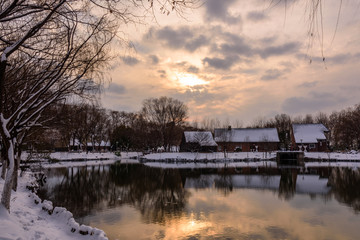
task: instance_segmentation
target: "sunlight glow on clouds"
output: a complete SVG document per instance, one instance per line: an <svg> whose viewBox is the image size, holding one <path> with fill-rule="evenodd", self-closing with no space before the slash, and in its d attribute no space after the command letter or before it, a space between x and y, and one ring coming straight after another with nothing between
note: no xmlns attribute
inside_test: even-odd
<svg viewBox="0 0 360 240"><path fill-rule="evenodd" d="M192 87L198 85L205 85L210 83L206 81L193 74L187 73L175 73L173 78L172 79L177 82L184 86L188 86Z"/></svg>
<svg viewBox="0 0 360 240"><path fill-rule="evenodd" d="M342 3L341 15L333 42L339 3L335 0L329 0L323 10L324 36L323 44L319 43L318 36L310 38L307 31L308 24L304 0L291 2L290 6L285 12L284 5L280 4L270 7L272 1L218 0L206 0L202 7L189 11L185 19L172 14L168 16L160 16L157 22L134 28L128 26L130 39L134 42L135 49L129 49L122 51L120 59L110 72L113 84L111 89L106 89L102 101L104 106L117 110L139 111L143 100L150 97L167 96L177 98L189 106L190 119L202 120L200 118L238 119L248 123L260 116L271 117L279 113L286 113L295 116L322 111L329 112L342 109L359 103L358 93L360 69L357 64L360 57L360 13L353 7L359 3L353 0ZM322 49L327 60L323 62Z"/></svg>

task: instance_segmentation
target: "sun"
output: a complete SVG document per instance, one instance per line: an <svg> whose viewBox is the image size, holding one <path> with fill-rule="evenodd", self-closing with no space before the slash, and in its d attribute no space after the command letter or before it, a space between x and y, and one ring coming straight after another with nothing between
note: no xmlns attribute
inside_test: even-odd
<svg viewBox="0 0 360 240"><path fill-rule="evenodd" d="M208 84L208 82L202 79L201 79L197 76L193 74L187 73L176 73L175 76L175 80L179 83L184 86L188 86L192 87L198 85L203 85Z"/></svg>

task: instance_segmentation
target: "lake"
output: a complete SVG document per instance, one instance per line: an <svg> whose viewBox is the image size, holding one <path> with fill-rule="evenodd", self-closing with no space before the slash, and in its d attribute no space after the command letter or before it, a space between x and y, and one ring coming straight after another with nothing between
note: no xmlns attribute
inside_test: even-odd
<svg viewBox="0 0 360 240"><path fill-rule="evenodd" d="M278 239L360 239L360 168L332 168L328 167L316 168L235 167L215 168L195 168L182 164L180 168L167 168L147 166L146 164L117 162L111 165L87 167L60 168L45 170L47 178L46 183L39 191L39 197L52 201L55 206L65 207L74 214L74 218L80 223L99 228L105 231L109 239Z"/></svg>

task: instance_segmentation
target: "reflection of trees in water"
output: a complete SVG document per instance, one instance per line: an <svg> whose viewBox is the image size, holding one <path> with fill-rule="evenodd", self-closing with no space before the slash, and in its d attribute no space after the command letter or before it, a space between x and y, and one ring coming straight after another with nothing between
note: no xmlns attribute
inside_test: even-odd
<svg viewBox="0 0 360 240"><path fill-rule="evenodd" d="M360 169L342 168L335 168L332 169L328 184L332 187L332 192L337 200L342 203L346 204L354 209L355 213L360 214Z"/></svg>
<svg viewBox="0 0 360 240"><path fill-rule="evenodd" d="M104 182L106 182L105 166L96 166L98 167L84 168L57 169L51 170L52 174L57 176L59 172L63 175L61 181L54 186L50 186L47 185L39 191L40 197L52 200L55 206L63 206L69 209L76 216L82 216L84 213L89 212L97 205L101 205L106 194L105 189ZM48 188L52 187L52 189Z"/></svg>
<svg viewBox="0 0 360 240"><path fill-rule="evenodd" d="M232 175L223 174L214 179L214 184L215 188L219 191L225 196L227 196L232 192L233 188Z"/></svg>
<svg viewBox="0 0 360 240"><path fill-rule="evenodd" d="M143 216L145 222L151 222L164 223L166 217L171 215L172 217L180 215L188 199L189 194L184 188L182 179L178 169L165 169L151 168L140 165L129 165L129 167L133 168L126 177L123 173L121 176L121 182L117 182L117 185L122 186L121 190L124 190L118 193L121 201L132 205L139 209ZM114 175L114 181L118 181L120 180L118 176Z"/></svg>
<svg viewBox="0 0 360 240"><path fill-rule="evenodd" d="M279 186L279 193L278 195L280 199L289 200L293 198L295 194L296 190L297 170L298 169L293 169L289 168L291 169L283 169L281 170L281 174Z"/></svg>
<svg viewBox="0 0 360 240"><path fill-rule="evenodd" d="M63 206L70 210L76 217L81 217L89 214L94 209L110 208L124 204L129 204L139 209L146 222L154 222L163 223L166 216L174 217L179 215L182 211L188 199L188 193L183 187L183 181L178 170L149 168L139 164L133 165L116 164L109 167L98 166L90 168L71 168L65 172L61 181L50 190L51 185L42 190L42 197L48 199L52 200L55 206Z"/></svg>

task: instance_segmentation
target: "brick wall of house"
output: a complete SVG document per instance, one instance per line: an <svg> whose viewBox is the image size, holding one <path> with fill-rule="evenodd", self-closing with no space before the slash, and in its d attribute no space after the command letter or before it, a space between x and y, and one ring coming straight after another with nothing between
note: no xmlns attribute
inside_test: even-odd
<svg viewBox="0 0 360 240"><path fill-rule="evenodd" d="M223 152L225 147L227 152L243 151L244 152L256 151L256 146L258 146L257 151L261 152L270 151L274 151L279 150L279 143L269 142L264 143L264 142L257 143L241 142L217 142L218 144L218 152Z"/></svg>
<svg viewBox="0 0 360 240"><path fill-rule="evenodd" d="M297 144L297 148L296 146L293 150L300 150L301 146L303 146L303 149L301 150L305 150L304 146L306 146L306 151L311 152L324 152L328 151L327 142L324 140L320 141L317 142L319 143L308 144L310 143Z"/></svg>

